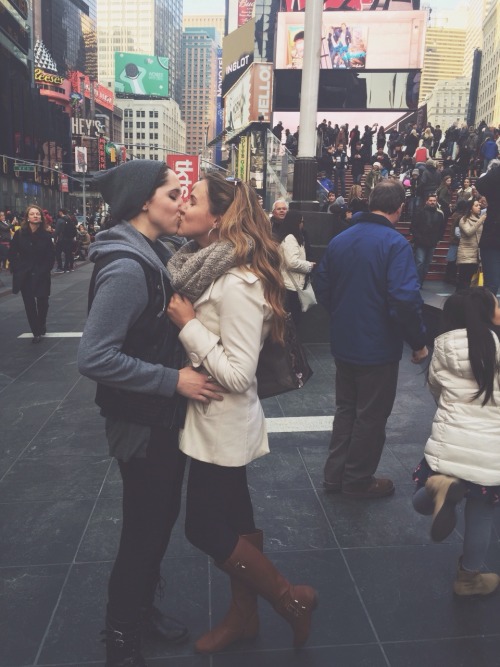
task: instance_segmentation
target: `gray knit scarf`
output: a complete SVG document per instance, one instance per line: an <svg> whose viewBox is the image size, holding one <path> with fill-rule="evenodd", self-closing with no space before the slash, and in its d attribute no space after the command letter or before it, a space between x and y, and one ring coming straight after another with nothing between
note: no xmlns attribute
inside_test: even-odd
<svg viewBox="0 0 500 667"><path fill-rule="evenodd" d="M215 242L205 248L200 248L196 241L190 241L179 249L175 255L168 262L168 269L171 275L171 284L174 291L179 293L186 297L192 302L196 301L212 282L225 273L235 265L235 253L234 246L228 242ZM248 258L250 262L253 251L254 244L252 239L249 239L249 249Z"/></svg>

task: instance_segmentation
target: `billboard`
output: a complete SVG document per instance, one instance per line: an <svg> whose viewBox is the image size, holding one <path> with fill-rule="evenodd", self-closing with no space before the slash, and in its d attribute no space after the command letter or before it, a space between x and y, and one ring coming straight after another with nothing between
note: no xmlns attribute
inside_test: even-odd
<svg viewBox="0 0 500 667"><path fill-rule="evenodd" d="M199 179L199 156L179 154L167 155L167 164L177 175L181 184L181 193L184 200L189 198L193 186Z"/></svg>
<svg viewBox="0 0 500 667"><path fill-rule="evenodd" d="M423 64L425 41L426 11L413 12L375 13L323 12L320 69L356 69L405 70L422 68ZM304 16L301 12L289 13L278 14L276 45L276 69L302 69L304 50Z"/></svg>
<svg viewBox="0 0 500 667"><path fill-rule="evenodd" d="M326 11L360 11L367 10L371 11L378 10L420 10L420 0L413 0L406 2L386 0L323 0L323 9ZM287 12L292 12L305 11L307 0L281 0L281 6L280 11Z"/></svg>
<svg viewBox="0 0 500 667"><path fill-rule="evenodd" d="M167 98L169 94L169 62L168 58L158 56L133 53L115 52L115 93L118 97L123 96L151 96Z"/></svg>
<svg viewBox="0 0 500 667"><path fill-rule="evenodd" d="M223 39L222 82L222 91L223 95L234 85L250 66L254 59L254 43L255 21L252 19Z"/></svg>
<svg viewBox="0 0 500 667"><path fill-rule="evenodd" d="M250 123L259 121L270 122L271 118L273 95L273 63L254 63L224 97L225 127L229 127L231 133L236 133L247 127Z"/></svg>
<svg viewBox="0 0 500 667"><path fill-rule="evenodd" d="M321 70L318 97L318 112L331 111L338 109L365 110L412 110L418 107L421 74L419 70L396 72L370 72L355 70ZM302 72L287 70L276 70L274 79L275 93L275 111L299 111Z"/></svg>
<svg viewBox="0 0 500 667"><path fill-rule="evenodd" d="M222 48L217 48L217 82L216 105L216 121L215 134L217 137L224 131L224 112L222 102ZM215 150L215 158L214 160L216 164L220 164L222 157L222 148L220 143L217 143Z"/></svg>
<svg viewBox="0 0 500 667"><path fill-rule="evenodd" d="M255 4L255 0L238 0L238 28L246 23L252 18Z"/></svg>
<svg viewBox="0 0 500 667"><path fill-rule="evenodd" d="M94 80L93 81L86 75L78 71L72 71L68 74L73 93L83 95L88 99L92 99L92 89L95 103L112 111L114 107L114 93Z"/></svg>
<svg viewBox="0 0 500 667"><path fill-rule="evenodd" d="M75 150L75 172L81 173L85 173L87 170L87 147L76 146L74 150Z"/></svg>

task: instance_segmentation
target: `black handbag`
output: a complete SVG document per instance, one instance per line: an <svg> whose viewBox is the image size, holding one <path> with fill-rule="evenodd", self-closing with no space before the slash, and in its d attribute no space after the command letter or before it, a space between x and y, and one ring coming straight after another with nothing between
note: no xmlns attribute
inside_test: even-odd
<svg viewBox="0 0 500 667"><path fill-rule="evenodd" d="M285 322L284 344L272 342L269 336L265 341L260 354L256 374L258 386L257 392L260 399L268 398L301 388L309 379L314 374L308 363L305 351L299 341L294 323L290 315L288 315Z"/></svg>

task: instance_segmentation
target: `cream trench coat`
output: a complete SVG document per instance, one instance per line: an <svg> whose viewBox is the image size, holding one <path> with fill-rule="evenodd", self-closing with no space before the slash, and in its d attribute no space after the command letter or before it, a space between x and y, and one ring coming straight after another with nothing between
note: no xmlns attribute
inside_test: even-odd
<svg viewBox="0 0 500 667"><path fill-rule="evenodd" d="M180 437L180 448L186 455L201 461L228 467L243 466L269 452L268 440L264 415L257 393L256 369L261 348L271 328L272 309L265 300L262 285L257 276L242 267L232 269L211 284L194 304L196 318L184 325L179 337L194 368L202 367L230 392L224 395L224 401L212 401L207 405L194 401L189 401L184 429Z"/></svg>

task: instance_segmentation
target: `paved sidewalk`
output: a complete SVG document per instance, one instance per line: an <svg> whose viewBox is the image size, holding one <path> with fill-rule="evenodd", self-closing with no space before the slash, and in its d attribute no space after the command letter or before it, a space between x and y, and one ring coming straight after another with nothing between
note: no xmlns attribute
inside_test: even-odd
<svg viewBox="0 0 500 667"><path fill-rule="evenodd" d="M481 600L455 600L451 588L461 544L462 518L455 533L442 544L430 543L429 520L416 514L411 507L411 471L422 455L434 411L434 402L426 390L423 370L410 364L408 351L401 365L397 401L387 429L387 444L379 472L391 476L397 487L394 497L376 501L356 501L324 493L321 482L334 400L334 367L327 345L316 344L308 347L315 374L304 390L265 401L272 453L250 465L249 476L258 524L265 532L265 551L293 581L310 583L319 589L320 601L307 648L295 653L290 647L290 630L265 602L260 603L262 629L259 638L212 657L194 655L192 642L168 651L158 643L147 645L146 654L151 667L422 667L491 667L500 664L500 593ZM78 375L76 364L77 338L47 338L39 346L17 336L28 331L21 298L8 295L0 300L0 667L102 665L104 652L98 636L103 624L106 584L120 532L120 481L116 464L107 457L102 421L93 402L94 384ZM187 622L194 639L222 616L228 600L228 586L223 575L185 540L180 518L163 565L168 594L159 604ZM80 332L84 326L90 265L54 279L48 319L49 332ZM487 566L500 572L500 518L498 514Z"/></svg>

